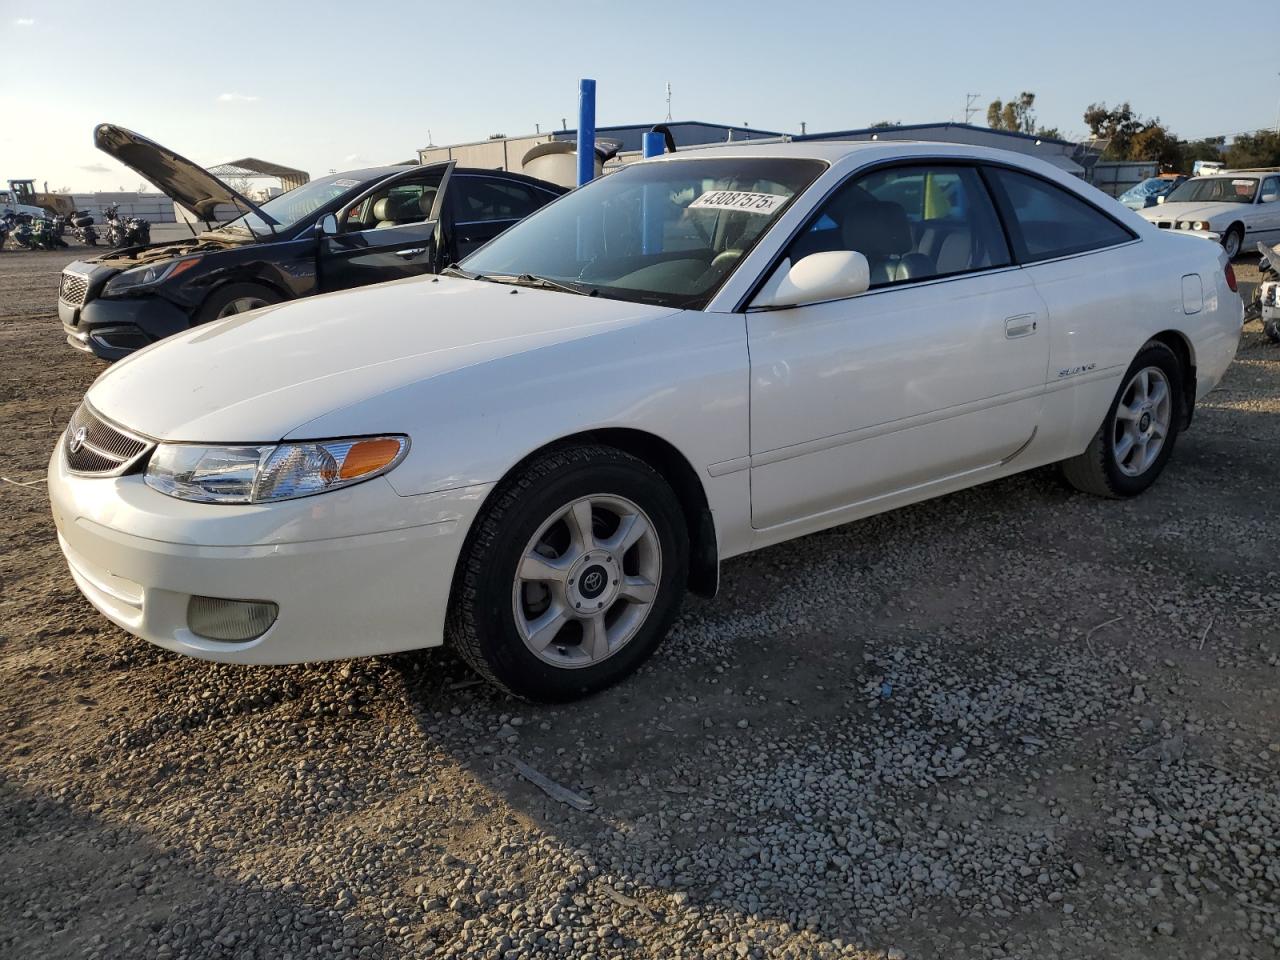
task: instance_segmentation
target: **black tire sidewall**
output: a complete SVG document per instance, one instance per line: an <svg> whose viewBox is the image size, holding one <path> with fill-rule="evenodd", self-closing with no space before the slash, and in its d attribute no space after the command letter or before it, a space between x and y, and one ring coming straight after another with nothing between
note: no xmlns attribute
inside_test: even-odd
<svg viewBox="0 0 1280 960"><path fill-rule="evenodd" d="M1141 493L1151 486L1160 475L1172 453L1178 436L1182 412L1181 408L1184 388L1181 364L1171 349L1161 343L1150 343L1141 351L1126 371L1105 418L1101 433L1103 469L1113 490L1121 496L1130 497ZM1172 412L1169 434L1155 462L1142 474L1136 477L1125 474L1116 462L1112 440L1115 414L1127 387L1137 372L1148 367L1159 367L1168 380L1171 392Z"/></svg>
<svg viewBox="0 0 1280 960"><path fill-rule="evenodd" d="M659 645L678 612L687 576L688 555L687 534L679 502L660 476L621 459L573 464L542 480L500 517L497 534L489 543L471 611L481 655L500 682L521 696L550 701L572 699L604 688L632 673ZM574 500L591 495L615 495L625 497L643 508L657 534L662 553L662 567L655 605L635 636L622 649L597 665L579 668L558 668L540 659L524 645L516 627L512 599L515 575L523 550L536 531L553 513Z"/></svg>

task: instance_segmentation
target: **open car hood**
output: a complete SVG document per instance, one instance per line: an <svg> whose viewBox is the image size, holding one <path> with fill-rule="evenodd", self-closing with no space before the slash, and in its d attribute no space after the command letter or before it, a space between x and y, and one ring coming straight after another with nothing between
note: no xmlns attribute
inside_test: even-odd
<svg viewBox="0 0 1280 960"><path fill-rule="evenodd" d="M216 222L215 209L220 205L235 205L241 212L253 211L270 225L276 222L253 203L203 168L182 156L128 129L111 124L100 124L95 128L94 142L99 149L137 173L173 200L210 225Z"/></svg>

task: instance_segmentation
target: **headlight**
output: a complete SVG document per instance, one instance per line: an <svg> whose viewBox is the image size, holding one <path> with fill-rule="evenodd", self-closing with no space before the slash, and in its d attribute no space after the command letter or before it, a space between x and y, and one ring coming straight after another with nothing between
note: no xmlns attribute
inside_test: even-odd
<svg viewBox="0 0 1280 960"><path fill-rule="evenodd" d="M1192 224L1193 229L1206 232L1211 231L1211 224L1207 221L1197 221Z"/></svg>
<svg viewBox="0 0 1280 960"><path fill-rule="evenodd" d="M197 257L139 267L124 271L114 276L107 283L103 293L107 295L123 293L142 287L149 286L178 275L196 265L201 258Z"/></svg>
<svg viewBox="0 0 1280 960"><path fill-rule="evenodd" d="M144 481L155 490L180 499L214 503L256 503L308 496L367 480L391 470L402 460L410 445L407 436L383 436L289 443L276 445L206 446L191 444L160 444L150 459Z"/></svg>

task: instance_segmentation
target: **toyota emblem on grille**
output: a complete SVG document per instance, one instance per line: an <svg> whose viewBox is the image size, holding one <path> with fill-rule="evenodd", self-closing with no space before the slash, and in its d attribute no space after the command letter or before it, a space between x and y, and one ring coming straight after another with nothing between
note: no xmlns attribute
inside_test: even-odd
<svg viewBox="0 0 1280 960"><path fill-rule="evenodd" d="M78 453L84 445L88 434L88 429L84 426L80 426L74 431L69 439L68 446L69 453Z"/></svg>

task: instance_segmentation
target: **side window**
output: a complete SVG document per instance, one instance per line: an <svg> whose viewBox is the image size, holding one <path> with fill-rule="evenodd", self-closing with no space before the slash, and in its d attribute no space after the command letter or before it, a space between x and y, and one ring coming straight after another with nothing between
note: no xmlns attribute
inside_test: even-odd
<svg viewBox="0 0 1280 960"><path fill-rule="evenodd" d="M386 228L422 222L429 216L435 199L439 181L439 177L423 182L401 182L389 187L383 188L353 205L348 210L343 232L351 232Z"/></svg>
<svg viewBox="0 0 1280 960"><path fill-rule="evenodd" d="M513 181L495 178L491 179L472 176L460 176L453 179L452 186L455 222L462 223L522 219L547 202L531 188Z"/></svg>
<svg viewBox="0 0 1280 960"><path fill-rule="evenodd" d="M793 263L812 253L835 250L851 250L863 253L870 263L872 287L930 279L1008 265L1012 261L993 204L976 169L949 165L918 165L880 169L842 185L816 213L802 233L793 242L787 253Z"/></svg>
<svg viewBox="0 0 1280 960"><path fill-rule="evenodd" d="M1274 177L1268 177L1263 182L1261 193L1263 198L1270 197L1272 201L1280 200L1280 178Z"/></svg>
<svg viewBox="0 0 1280 960"><path fill-rule="evenodd" d="M1032 262L1085 252L1126 242L1134 238L1130 232L1087 202L1068 191L1033 176L1003 168L988 168L1009 225L1018 259L1022 262Z"/></svg>

